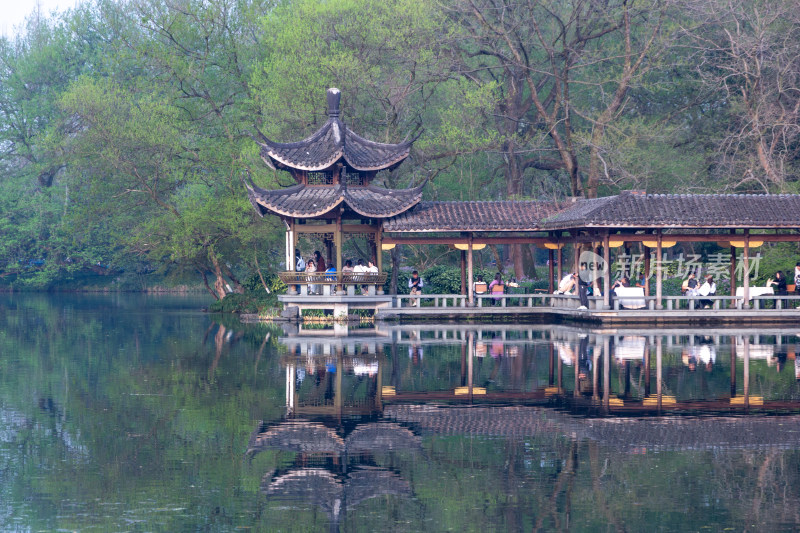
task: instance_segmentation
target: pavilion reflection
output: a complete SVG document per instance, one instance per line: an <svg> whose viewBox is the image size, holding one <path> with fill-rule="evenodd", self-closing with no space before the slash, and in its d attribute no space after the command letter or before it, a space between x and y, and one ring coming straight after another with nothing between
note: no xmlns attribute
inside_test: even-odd
<svg viewBox="0 0 800 533"><path fill-rule="evenodd" d="M465 326L452 324L428 327L421 325L381 325L347 331L288 329L280 340L287 350L282 360L287 376L287 413L296 414L382 413L386 405L411 402L462 403L506 403L557 406L597 414L612 411L657 414L665 409L671 411L736 410L757 406L797 409L800 405L793 397L767 400L750 392L750 367L761 359L781 372L788 367L800 380L800 366L795 358L797 338L793 331L756 329L706 329L700 333L684 330L648 330L632 328L593 329L556 325L507 325ZM690 376L700 370L709 377L697 382ZM447 375L445 380L427 377ZM723 378L730 386L719 387Z"/></svg>
<svg viewBox="0 0 800 533"><path fill-rule="evenodd" d="M331 529L337 532L345 513L367 500L382 496L410 497L412 493L410 484L400 473L386 466L378 458L404 451L414 454L422 451L421 439L408 428L399 423L387 421L372 421L355 417L344 423L320 417L315 419L287 418L277 423L259 425L251 436L247 454L251 458L264 450L278 450L295 454L294 461L288 468L268 472L262 477L261 492L272 502L296 508L308 506L319 507L327 514Z"/></svg>

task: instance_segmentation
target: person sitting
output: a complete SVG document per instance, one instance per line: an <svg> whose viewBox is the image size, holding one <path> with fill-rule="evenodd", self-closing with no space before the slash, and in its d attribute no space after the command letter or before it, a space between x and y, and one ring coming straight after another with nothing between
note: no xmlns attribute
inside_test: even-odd
<svg viewBox="0 0 800 533"><path fill-rule="evenodd" d="M482 295L487 293L488 287L486 283L483 279L483 275L478 275L477 280L473 284L473 291L475 295Z"/></svg>
<svg viewBox="0 0 800 533"><path fill-rule="evenodd" d="M346 260L342 269L343 278L348 275L353 273L354 267L353 269L352 261L350 260ZM342 284L342 289L343 291L347 291L348 286L344 284Z"/></svg>
<svg viewBox="0 0 800 533"><path fill-rule="evenodd" d="M612 309L614 308L614 300L617 295L617 289L630 287L630 282L628 276L623 276L623 277L615 281L611 288L609 295L609 302ZM621 310L625 307L620 306Z"/></svg>
<svg viewBox="0 0 800 533"><path fill-rule="evenodd" d="M698 290L698 296L713 296L716 291L716 286L713 279L713 275L708 275L705 280L703 284ZM700 305L707 309L712 307L714 301L707 299L703 299L699 301Z"/></svg>
<svg viewBox="0 0 800 533"><path fill-rule="evenodd" d="M681 287L682 294L689 297L696 296L698 286L698 282L694 273L690 273L687 278L683 283Z"/></svg>
<svg viewBox="0 0 800 533"><path fill-rule="evenodd" d="M575 280L577 276L574 272L572 273L567 273L562 279L559 283L557 294L561 294L570 295L576 286Z"/></svg>
<svg viewBox="0 0 800 533"><path fill-rule="evenodd" d="M502 275L498 272L490 283L488 287L489 292L493 295L493 304L495 304L499 301L500 297L505 291L505 287L502 280Z"/></svg>
<svg viewBox="0 0 800 533"><path fill-rule="evenodd" d="M777 271L774 279L768 279L766 286L769 287L774 287L774 294L784 296L788 295L787 284L787 279L784 275L782 271ZM773 307L777 309L776 301L777 300L773 300Z"/></svg>
<svg viewBox="0 0 800 533"><path fill-rule="evenodd" d="M413 270L408 282L409 292L410 295L418 296L422 294L422 289L424 285L422 278L419 275L417 270ZM420 307L420 300L416 298L415 306Z"/></svg>

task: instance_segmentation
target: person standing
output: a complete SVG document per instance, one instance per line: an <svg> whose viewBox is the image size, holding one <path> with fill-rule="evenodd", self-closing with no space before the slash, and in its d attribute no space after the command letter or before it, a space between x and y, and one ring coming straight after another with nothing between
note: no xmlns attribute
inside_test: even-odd
<svg viewBox="0 0 800 533"><path fill-rule="evenodd" d="M317 271L317 268L315 264L314 259L310 258L307 263L305 271L308 275L308 281L314 281L314 275ZM315 294L317 290L317 285L313 283L308 283L308 294Z"/></svg>
<svg viewBox="0 0 800 533"><path fill-rule="evenodd" d="M578 292L580 303L579 310L587 310L589 305L588 296L588 291L591 284L590 279L583 279L589 277L589 273L584 264L582 263L580 272L577 279L578 288Z"/></svg>
<svg viewBox="0 0 800 533"><path fill-rule="evenodd" d="M295 272L304 272L306 269L306 263L303 258L300 250L296 248L295 255ZM300 294L300 285L295 285L295 291Z"/></svg>
<svg viewBox="0 0 800 533"><path fill-rule="evenodd" d="M317 271L322 272L326 271L326 264L324 259L320 252L320 251L317 250L313 253L316 264Z"/></svg>
<svg viewBox="0 0 800 533"><path fill-rule="evenodd" d="M800 296L800 262L797 262L794 271L795 294Z"/></svg>

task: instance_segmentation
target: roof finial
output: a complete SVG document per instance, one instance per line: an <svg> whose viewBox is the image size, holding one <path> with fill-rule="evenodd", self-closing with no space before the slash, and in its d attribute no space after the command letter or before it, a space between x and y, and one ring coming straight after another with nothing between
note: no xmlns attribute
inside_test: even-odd
<svg viewBox="0 0 800 533"><path fill-rule="evenodd" d="M329 117L338 117L339 113L340 96L341 96L340 90L337 88L328 88L327 93L328 113Z"/></svg>

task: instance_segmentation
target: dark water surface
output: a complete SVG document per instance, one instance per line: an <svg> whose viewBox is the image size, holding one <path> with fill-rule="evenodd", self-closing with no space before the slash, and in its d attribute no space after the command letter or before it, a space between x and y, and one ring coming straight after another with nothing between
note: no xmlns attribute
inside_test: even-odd
<svg viewBox="0 0 800 533"><path fill-rule="evenodd" d="M244 325L200 312L207 299L121 295L0 295L0 531L550 531L795 531L800 529L800 368L798 329L666 330L585 329L562 326L389 326L325 329Z"/></svg>

